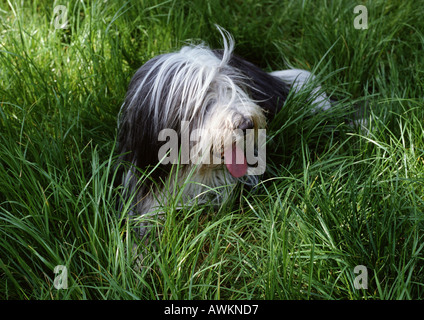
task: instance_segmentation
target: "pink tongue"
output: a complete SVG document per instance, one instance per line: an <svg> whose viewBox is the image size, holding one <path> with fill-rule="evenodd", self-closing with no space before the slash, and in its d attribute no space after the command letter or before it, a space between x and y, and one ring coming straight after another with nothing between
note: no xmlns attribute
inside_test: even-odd
<svg viewBox="0 0 424 320"><path fill-rule="evenodd" d="M224 152L224 161L228 170L232 176L236 177L237 178L241 177L245 175L247 171L247 163L246 159L242 150L235 145L237 144L233 144L231 148L226 149Z"/></svg>

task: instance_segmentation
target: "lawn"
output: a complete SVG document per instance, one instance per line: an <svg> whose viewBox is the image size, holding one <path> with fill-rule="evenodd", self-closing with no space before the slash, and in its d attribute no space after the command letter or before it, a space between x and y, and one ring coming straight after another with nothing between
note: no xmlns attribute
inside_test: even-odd
<svg viewBox="0 0 424 320"><path fill-rule="evenodd" d="M176 1L41 1L0 0L0 299L380 299L424 299L424 3L420 1L308 1L250 1ZM158 54L175 50L185 44L204 42L214 48L222 48L222 39L214 24L222 26L232 34L236 42L235 52L268 71L296 67L314 72L326 92L339 103L335 108L311 115L306 93L290 94L284 108L268 126L267 173L253 190L238 186L230 200L218 208L205 205L188 206L177 210L174 204L168 205L166 219L151 222L156 227L149 243L139 242L133 231L135 224L117 213L116 204L120 189L115 183L117 116L132 75L145 62ZM365 105L366 129L351 124L354 108ZM354 21L360 14L353 8L363 4L368 12L366 29L358 29ZM133 249L134 245L145 254L141 269Z"/></svg>

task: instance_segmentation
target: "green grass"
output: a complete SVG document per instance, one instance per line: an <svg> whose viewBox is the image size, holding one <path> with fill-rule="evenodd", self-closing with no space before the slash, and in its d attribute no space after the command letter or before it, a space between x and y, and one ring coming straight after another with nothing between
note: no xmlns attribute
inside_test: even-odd
<svg viewBox="0 0 424 320"><path fill-rule="evenodd" d="M0 299L424 299L424 293L424 79L424 20L424 5L419 1L361 1L368 7L368 30L356 30L353 26L355 1L139 1L26 1L4 0L0 2ZM115 207L118 191L114 186L116 151L116 118L131 76L139 66L155 55L173 50L188 42L204 41L214 47L221 47L220 35L215 28L215 23L230 31L236 40L236 52L267 70L283 69L289 66L314 70L327 92L341 102L334 110L308 118L305 111L305 93L289 97L286 107L269 127L268 171L262 183L250 191L239 187L229 202L217 209L199 205L178 210L170 203L165 219L152 222L158 231L148 244L139 243L131 231L135 225L119 217ZM369 106L369 132L360 131L344 124L352 105L365 103ZM63 3L67 8L68 29L54 29L53 8ZM65 264L68 271L68 289L54 288L54 267ZM368 289L354 289L356 265L365 265L368 271ZM143 268L138 271L133 250L134 242L144 254Z"/></svg>

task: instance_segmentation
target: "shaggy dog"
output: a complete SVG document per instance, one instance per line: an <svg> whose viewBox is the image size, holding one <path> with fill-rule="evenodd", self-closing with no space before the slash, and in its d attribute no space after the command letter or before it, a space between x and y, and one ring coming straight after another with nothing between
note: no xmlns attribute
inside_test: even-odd
<svg viewBox="0 0 424 320"><path fill-rule="evenodd" d="M295 69L285 70L268 73L233 53L234 41L226 31L218 28L223 38L224 50L213 50L204 45L185 46L179 51L156 56L140 67L131 80L118 122L118 145L121 162L125 168L122 172L123 200L120 207L127 205L126 211L133 217L162 214L161 207L171 201L176 192L180 192L181 205L199 202L223 203L237 182L254 185L265 169L266 150L265 139L267 122L283 107L290 90L297 91L314 78L308 71ZM315 109L327 109L331 106L326 95L317 87L311 92L311 99ZM141 224L139 230L140 238L147 232L146 224Z"/></svg>

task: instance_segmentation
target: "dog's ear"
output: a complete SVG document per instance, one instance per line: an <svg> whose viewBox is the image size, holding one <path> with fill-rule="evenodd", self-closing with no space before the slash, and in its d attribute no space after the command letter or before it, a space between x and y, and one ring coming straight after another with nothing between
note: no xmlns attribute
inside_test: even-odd
<svg viewBox="0 0 424 320"><path fill-rule="evenodd" d="M157 74L160 60L164 55L160 55L150 60L137 70L130 82L125 100L120 112L118 127L118 152L120 156L120 161L136 167L140 170L145 170L154 168L158 163L158 154L161 144L158 138L161 127L160 122L156 123L153 121L154 107L151 102L152 86ZM160 177L165 175L166 170L162 170L158 168L151 173L152 180L160 181Z"/></svg>

